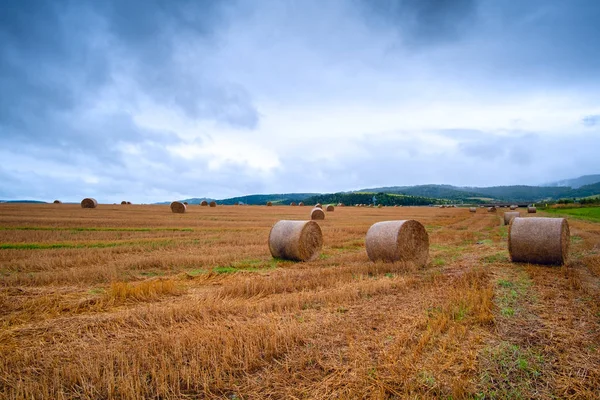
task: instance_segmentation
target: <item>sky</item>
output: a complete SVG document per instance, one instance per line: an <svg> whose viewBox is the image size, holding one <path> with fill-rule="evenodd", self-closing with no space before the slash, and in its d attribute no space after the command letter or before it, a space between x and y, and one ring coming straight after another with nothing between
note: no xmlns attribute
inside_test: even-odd
<svg viewBox="0 0 600 400"><path fill-rule="evenodd" d="M145 203L197 197L223 198L258 193L334 192L373 187L439 183L466 186L538 184L600 172L600 0L163 0L4 0L0 9L0 198L75 201L94 196L100 203L127 201Z"/></svg>

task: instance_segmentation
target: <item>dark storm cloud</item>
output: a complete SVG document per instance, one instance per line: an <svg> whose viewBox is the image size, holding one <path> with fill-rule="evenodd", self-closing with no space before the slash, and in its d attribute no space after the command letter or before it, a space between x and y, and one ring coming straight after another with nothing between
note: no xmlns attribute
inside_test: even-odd
<svg viewBox="0 0 600 400"><path fill-rule="evenodd" d="M104 199L107 193L119 198L133 191L143 197L162 201L178 194L223 196L265 191L327 191L374 186L433 182L472 185L487 183L476 179L508 169L501 179L551 181L555 172L565 176L596 172L599 167L596 153L600 80L600 1L591 0L554 1L448 0L216 0L110 0L104 1L46 0L3 1L0 9L0 155L8 165L0 171L0 197L51 197L57 189L77 199L82 192ZM574 137L567 140L544 122L564 105L570 110ZM243 154L226 150L247 140L268 157L279 158L274 167L256 168L258 155L239 160ZM304 130L330 148L318 157L319 148L287 132ZM506 132L518 125L532 132ZM559 157L567 149L573 157ZM329 113L337 118L320 118Z"/></svg>
<svg viewBox="0 0 600 400"><path fill-rule="evenodd" d="M473 25L477 10L477 2L473 0L456 0L452 1L442 0L361 0L359 5L367 11L368 24L379 22L397 31L401 41L412 48L454 41L458 39Z"/></svg>

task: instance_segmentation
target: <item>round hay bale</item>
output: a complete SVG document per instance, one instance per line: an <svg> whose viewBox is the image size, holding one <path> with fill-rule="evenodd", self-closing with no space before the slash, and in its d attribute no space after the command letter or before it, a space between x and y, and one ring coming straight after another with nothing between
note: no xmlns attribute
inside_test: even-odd
<svg viewBox="0 0 600 400"><path fill-rule="evenodd" d="M340 203L337 204L338 207L344 207L345 205L345 204L340 202Z"/></svg>
<svg viewBox="0 0 600 400"><path fill-rule="evenodd" d="M366 248L369 259L374 262L380 260L386 262L390 262L401 261L414 263L418 266L424 266L427 261L429 249L429 239L426 231L422 224L415 220L397 220L395 221L384 221L373 224L369 229L366 236Z"/></svg>
<svg viewBox="0 0 600 400"><path fill-rule="evenodd" d="M532 206L531 206L527 208L527 212L530 213L536 213L537 211L536 207Z"/></svg>
<svg viewBox="0 0 600 400"><path fill-rule="evenodd" d="M216 207L217 205L215 201L211 201L209 204L210 207Z"/></svg>
<svg viewBox="0 0 600 400"><path fill-rule="evenodd" d="M170 204L171 211L174 213L185 213L187 208L187 207L184 203L177 201L175 201Z"/></svg>
<svg viewBox="0 0 600 400"><path fill-rule="evenodd" d="M320 208L319 208L316 207L311 210L311 220L323 220L325 219L325 215L324 211Z"/></svg>
<svg viewBox="0 0 600 400"><path fill-rule="evenodd" d="M121 204L122 205L126 205L127 203L127 201L121 201L120 205Z"/></svg>
<svg viewBox="0 0 600 400"><path fill-rule="evenodd" d="M369 204L368 206L369 208L373 208L373 204Z"/></svg>
<svg viewBox="0 0 600 400"><path fill-rule="evenodd" d="M330 204L331 205L327 205L326 210L326 211L331 212L335 211L334 210L334 206Z"/></svg>
<svg viewBox="0 0 600 400"><path fill-rule="evenodd" d="M291 201L290 206L297 206L297 203L296 202L292 202Z"/></svg>
<svg viewBox="0 0 600 400"><path fill-rule="evenodd" d="M206 200L202 200L200 204L202 206L208 206L208 202Z"/></svg>
<svg viewBox="0 0 600 400"><path fill-rule="evenodd" d="M269 247L272 257L298 261L309 261L315 259L319 256L323 243L322 231L317 223L312 221L299 221L281 220L274 224L269 235Z"/></svg>
<svg viewBox="0 0 600 400"><path fill-rule="evenodd" d="M474 213L476 213L477 209L476 207L470 207L469 210L469 212Z"/></svg>
<svg viewBox="0 0 600 400"><path fill-rule="evenodd" d="M299 202L298 205L299 206L304 206L304 203L303 202Z"/></svg>
<svg viewBox="0 0 600 400"><path fill-rule="evenodd" d="M515 210L519 207L517 205L510 205L510 210Z"/></svg>
<svg viewBox="0 0 600 400"><path fill-rule="evenodd" d="M271 207L272 206L272 202L271 201L267 201L266 206Z"/></svg>
<svg viewBox="0 0 600 400"><path fill-rule="evenodd" d="M316 208L321 208L322 210L322 205L320 203L318 203L316 204L315 205Z"/></svg>
<svg viewBox="0 0 600 400"><path fill-rule="evenodd" d="M518 212L505 212L503 215L504 225L509 225L511 221L515 218L520 217L520 213Z"/></svg>
<svg viewBox="0 0 600 400"><path fill-rule="evenodd" d="M496 207L492 206L490 207L488 207L488 212L494 212L498 211L496 209Z"/></svg>
<svg viewBox="0 0 600 400"><path fill-rule="evenodd" d="M564 264L568 256L569 245L570 241L570 233L567 220L563 218L545 218L541 217L519 218L513 219L509 227L508 244L509 251L512 262L521 262L552 265L560 265Z"/></svg>
<svg viewBox="0 0 600 400"><path fill-rule="evenodd" d="M61 204L63 203L59 200L55 200L54 199L53 204Z"/></svg>
<svg viewBox="0 0 600 400"><path fill-rule="evenodd" d="M98 204L96 200L93 198L84 198L81 202L81 207L84 208L96 208Z"/></svg>
<svg viewBox="0 0 600 400"><path fill-rule="evenodd" d="M188 202L183 202L183 204L187 206L188 204L189 206Z"/></svg>
<svg viewBox="0 0 600 400"><path fill-rule="evenodd" d="M131 205L132 203L129 201L127 201L127 205Z"/></svg>
<svg viewBox="0 0 600 400"><path fill-rule="evenodd" d="M383 208L383 206L384 205L380 204L376 207L381 208Z"/></svg>

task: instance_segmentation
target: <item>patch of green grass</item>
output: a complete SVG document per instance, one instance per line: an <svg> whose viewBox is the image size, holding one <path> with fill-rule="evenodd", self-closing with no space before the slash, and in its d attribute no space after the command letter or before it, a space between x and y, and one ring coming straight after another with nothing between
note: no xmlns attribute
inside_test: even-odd
<svg viewBox="0 0 600 400"><path fill-rule="evenodd" d="M89 292L87 293L96 295L98 294L102 294L106 292L106 290L102 288L93 288L87 291Z"/></svg>
<svg viewBox="0 0 600 400"><path fill-rule="evenodd" d="M433 259L432 264L436 266L444 266L446 263L444 259L440 257L437 257Z"/></svg>
<svg viewBox="0 0 600 400"><path fill-rule="evenodd" d="M487 263L507 262L509 260L507 255L504 253L497 253L492 255L486 256L481 259L482 262Z"/></svg>
<svg viewBox="0 0 600 400"><path fill-rule="evenodd" d="M572 218L582 219L594 222L600 222L600 207L582 207L580 208L548 208L544 210L545 212L559 216L574 217Z"/></svg>
<svg viewBox="0 0 600 400"><path fill-rule="evenodd" d="M4 243L0 244L0 250L14 249L17 250L37 250L60 249L72 249L95 248L108 248L124 246L145 245L155 248L159 248L171 245L175 243L173 240L162 240L160 241L135 241L113 242L64 243Z"/></svg>
<svg viewBox="0 0 600 400"><path fill-rule="evenodd" d="M501 342L496 346L484 349L481 359L482 373L480 377L480 383L487 396L482 398L529 398L536 390L536 381L540 378L545 362L544 356L534 347L523 347L507 342Z"/></svg>
<svg viewBox="0 0 600 400"><path fill-rule="evenodd" d="M165 231L172 231L193 232L194 228L125 228L103 227L0 227L0 230L6 230L10 231L14 230L21 231L61 231L84 232L90 231L92 232L96 231L105 232L142 232Z"/></svg>
<svg viewBox="0 0 600 400"><path fill-rule="evenodd" d="M524 271L519 271L517 278L512 280L504 279L500 279L496 282L498 287L496 291L495 300L502 316L508 317L512 317L520 311L519 302L528 294L528 290L531 285L531 281Z"/></svg>
<svg viewBox="0 0 600 400"><path fill-rule="evenodd" d="M208 273L208 270L206 269L195 269L185 272L189 275L193 277Z"/></svg>
<svg viewBox="0 0 600 400"><path fill-rule="evenodd" d="M240 269L237 269L233 267L227 266L223 266L225 267L216 267L212 269L212 272L219 274L222 274L235 273L240 271Z"/></svg>

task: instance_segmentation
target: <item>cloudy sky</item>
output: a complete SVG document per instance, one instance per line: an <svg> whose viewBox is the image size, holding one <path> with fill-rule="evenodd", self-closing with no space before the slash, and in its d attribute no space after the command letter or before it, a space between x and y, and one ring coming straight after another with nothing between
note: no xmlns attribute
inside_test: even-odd
<svg viewBox="0 0 600 400"><path fill-rule="evenodd" d="M378 186L441 183L467 185L535 184L600 172L600 0L326 0L116 0L96 1L56 0L3 0L0 9L0 199L29 199L75 201L90 196L101 202L150 202L195 197L222 198L253 193L332 192Z"/></svg>

